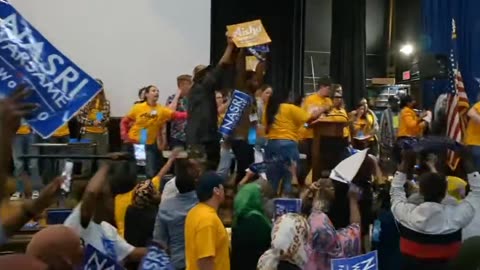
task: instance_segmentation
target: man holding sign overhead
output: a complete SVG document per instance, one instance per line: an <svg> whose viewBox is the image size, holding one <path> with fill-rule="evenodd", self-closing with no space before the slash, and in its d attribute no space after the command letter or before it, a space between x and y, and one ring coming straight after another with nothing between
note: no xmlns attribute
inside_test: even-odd
<svg viewBox="0 0 480 270"><path fill-rule="evenodd" d="M207 155L208 162L208 167L212 170L216 170L220 159L220 137L218 131L218 115L215 92L217 84L221 79L227 67L233 63L232 55L235 49L235 46L230 36L227 36L227 47L222 57L216 67L199 65L194 70L193 84L188 97L188 106L187 110L188 114L186 130L186 138L188 147L198 149Z"/></svg>

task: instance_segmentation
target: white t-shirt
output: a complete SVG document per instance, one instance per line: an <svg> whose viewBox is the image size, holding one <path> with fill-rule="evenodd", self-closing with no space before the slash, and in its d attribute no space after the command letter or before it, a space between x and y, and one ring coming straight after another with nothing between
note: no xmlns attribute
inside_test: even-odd
<svg viewBox="0 0 480 270"><path fill-rule="evenodd" d="M168 200L168 199L176 196L179 192L176 186L175 180L176 178L174 177L168 181L165 185L161 196L161 202Z"/></svg>
<svg viewBox="0 0 480 270"><path fill-rule="evenodd" d="M109 256L119 262L123 261L135 248L135 247L126 242L118 233L116 228L104 221L99 224L91 221L86 229L83 228L80 223L80 203L73 211L69 217L65 220L64 225L69 227L76 231L84 241L85 245L89 244L104 254Z"/></svg>

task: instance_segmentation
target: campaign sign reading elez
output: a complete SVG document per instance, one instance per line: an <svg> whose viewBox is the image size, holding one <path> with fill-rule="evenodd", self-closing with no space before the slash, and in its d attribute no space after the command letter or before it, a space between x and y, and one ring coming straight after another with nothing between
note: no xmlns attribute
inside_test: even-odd
<svg viewBox="0 0 480 270"><path fill-rule="evenodd" d="M226 112L222 123L219 129L220 133L225 136L230 136L237 126L244 112L247 107L251 102L252 98L247 94L237 90L234 90L231 101Z"/></svg>
<svg viewBox="0 0 480 270"><path fill-rule="evenodd" d="M0 96L9 95L19 84L26 84L33 90L33 94L26 101L38 104L39 108L27 119L27 123L40 135L44 138L50 137L56 130L67 122L87 103L100 91L101 87L95 80L84 72L57 49L33 27L8 3L0 0Z"/></svg>

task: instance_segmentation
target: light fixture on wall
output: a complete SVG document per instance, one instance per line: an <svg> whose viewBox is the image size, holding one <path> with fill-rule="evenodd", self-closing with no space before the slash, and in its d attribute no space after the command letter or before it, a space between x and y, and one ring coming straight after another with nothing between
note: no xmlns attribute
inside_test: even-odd
<svg viewBox="0 0 480 270"><path fill-rule="evenodd" d="M414 48L412 44L406 43L408 44L404 44L400 49L400 52L405 55L408 56L412 54L414 50Z"/></svg>

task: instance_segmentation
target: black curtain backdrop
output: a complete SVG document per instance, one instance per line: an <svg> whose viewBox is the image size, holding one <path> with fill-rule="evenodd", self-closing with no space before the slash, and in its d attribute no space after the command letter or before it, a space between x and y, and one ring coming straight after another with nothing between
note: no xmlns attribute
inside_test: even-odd
<svg viewBox="0 0 480 270"><path fill-rule="evenodd" d="M330 69L330 75L334 82L342 84L344 98L347 108L353 109L362 97L366 97L366 4L366 0L335 0L332 4L332 29L331 46Z"/></svg>
<svg viewBox="0 0 480 270"><path fill-rule="evenodd" d="M266 30L272 40L270 47L270 53L267 62L267 71L265 79L265 83L271 84L276 92L283 94L291 94L293 98L298 97L301 93L303 86L303 77L304 26L305 0L264 0L260 1L248 0L211 0L211 64L216 64L222 55L226 45L225 34L227 25L235 24L257 19L261 19Z"/></svg>

